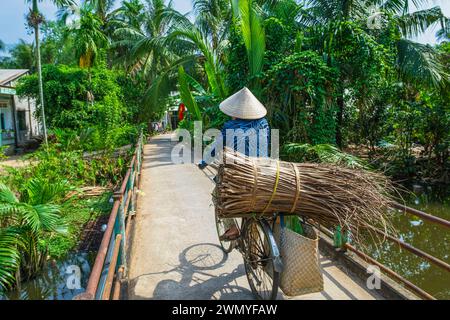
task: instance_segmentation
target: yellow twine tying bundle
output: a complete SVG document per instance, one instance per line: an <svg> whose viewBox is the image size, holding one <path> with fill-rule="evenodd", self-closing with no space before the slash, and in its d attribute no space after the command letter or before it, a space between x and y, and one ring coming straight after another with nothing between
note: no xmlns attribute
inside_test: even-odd
<svg viewBox="0 0 450 320"><path fill-rule="evenodd" d="M269 209L276 194L279 182L280 174L280 161L277 161L277 167L276 178L274 187L272 195L266 207L262 213L262 215L264 215L268 209Z"/></svg>
<svg viewBox="0 0 450 320"><path fill-rule="evenodd" d="M300 185L300 176L298 168L296 164L292 162L292 166L295 172L296 182L296 194L292 209L291 210L290 212L291 214L295 212L299 198L300 198L300 190L301 192Z"/></svg>

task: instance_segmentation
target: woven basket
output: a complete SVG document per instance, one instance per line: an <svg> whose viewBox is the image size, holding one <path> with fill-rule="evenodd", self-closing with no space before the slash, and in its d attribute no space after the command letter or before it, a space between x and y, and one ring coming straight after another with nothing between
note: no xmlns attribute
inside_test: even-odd
<svg viewBox="0 0 450 320"><path fill-rule="evenodd" d="M280 224L276 224L274 232L275 238L280 249L283 265L283 272L281 273L280 286L281 290L288 296L296 296L323 291L324 287L323 277L320 266L318 245L319 239L314 229L310 225L302 224L303 229L306 237L284 227L282 228Z"/></svg>

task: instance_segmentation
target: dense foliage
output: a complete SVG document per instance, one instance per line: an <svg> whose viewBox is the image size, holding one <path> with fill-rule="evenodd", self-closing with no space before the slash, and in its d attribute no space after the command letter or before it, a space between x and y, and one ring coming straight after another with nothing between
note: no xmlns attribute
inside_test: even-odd
<svg viewBox="0 0 450 320"><path fill-rule="evenodd" d="M43 23L42 55L44 63L65 64L71 67L48 66L43 69L53 81L66 77L67 82L60 84L45 82L46 102L51 106L48 117L52 126L77 130L97 123L104 127L126 118L133 122L159 120L167 107L184 102L191 112L181 126L192 129L191 121L202 118L205 128L220 127L226 119L216 108L225 97L245 86L249 86L269 109L269 120L272 126L281 130L281 142L286 143L330 144L370 159L372 163L398 178L447 182L448 178L448 76L449 72L447 35L448 20L438 7L411 12L406 0L367 1L319 0L296 1L292 0L263 1L197 0L193 2L194 19L190 19L173 9L173 5L162 0L143 1L129 0L113 11L114 1L87 1L80 7L62 5L58 21ZM442 27L438 33L443 44L434 48L408 40L434 25ZM27 66L34 52L33 46L21 42L13 51L12 60ZM29 79L26 92L37 96L36 81ZM370 26L373 5L378 8L379 14L374 26Z"/></svg>
<svg viewBox="0 0 450 320"><path fill-rule="evenodd" d="M383 170L397 180L444 184L447 188L450 181L450 78L450 23L439 7L420 9L427 1L413 1L420 10L413 12L409 0L194 0L192 19L176 11L171 1L157 0L124 0L116 10L112 0L85 0L78 6L72 0L53 0L60 8L57 21L45 21L38 11L38 0L33 0L28 22L35 34L40 30L43 35L39 46L21 42L11 50L11 56L0 59L0 67L36 69L34 58L39 47L42 55L46 119L52 133L50 145L33 155L36 162L32 167L15 171L4 179L6 186L0 185L0 246L21 245L17 230L40 224L21 218L38 205L50 205L49 213L52 221L60 200L43 203L29 203L26 194L31 180L57 184L65 178L72 187L115 184L122 171L127 157L111 160L107 155L90 161L84 157L84 152L100 150L105 153L135 140L137 124L160 120L168 108L184 102L189 112L179 126L192 130L194 120L202 120L204 129L221 127L227 119L218 109L220 101L247 85L268 108L268 119L272 127L281 130L282 157L290 161L330 162L351 167L369 167ZM417 43L411 40L432 26L437 26L441 45L432 46ZM33 74L22 81L18 88L19 94L39 99L37 75ZM6 251L5 268L17 268L19 261L26 261L29 256L20 257L13 251ZM41 229L33 229L32 238L47 239L56 232L52 226L41 224ZM0 273L0 285L12 279L10 273ZM29 211L14 211L12 207L23 204ZM32 246L42 249L35 258L47 252L47 246ZM73 228L69 239L78 233ZM74 242L59 247L73 247ZM0 51L6 47L0 41Z"/></svg>
<svg viewBox="0 0 450 320"><path fill-rule="evenodd" d="M312 51L304 51L287 56L278 63L271 66L264 78L266 82L264 95L273 126L282 130L286 140L317 144L335 144L336 121L335 89L335 71L326 65L322 58Z"/></svg>
<svg viewBox="0 0 450 320"><path fill-rule="evenodd" d="M44 100L46 108L46 120L50 135L48 145L43 144L38 151L26 156L30 164L22 168L3 168L0 186L0 292L36 276L49 259L60 259L81 245L80 241L85 235L85 228L111 211L109 191L100 196L84 197L80 188L101 186L106 190L112 190L117 187L125 173L133 148L121 147L135 143L140 131L142 93L145 89L141 84L121 70L112 70L107 64L106 46L108 42L103 29L104 22L88 6L80 12L80 28L71 28L62 21L43 23L43 41L41 47L43 67ZM36 117L41 118L38 78L34 64L36 48L21 41L12 51L11 57L0 60L1 67L12 68L29 68L33 74L22 78L17 86L18 95L35 98L38 103Z"/></svg>
<svg viewBox="0 0 450 320"><path fill-rule="evenodd" d="M53 128L79 129L98 124L106 129L116 126L124 120L127 121L127 110L124 106L121 100L122 96L121 89L116 83L116 74L104 68L95 69L92 73L91 79L89 79L85 70L75 67L47 65L43 68L43 73L45 97L45 105L52 106L46 111L47 123ZM32 97L38 100L39 94L36 74L23 79L17 89L19 95ZM93 103L89 102L88 92L93 96Z"/></svg>

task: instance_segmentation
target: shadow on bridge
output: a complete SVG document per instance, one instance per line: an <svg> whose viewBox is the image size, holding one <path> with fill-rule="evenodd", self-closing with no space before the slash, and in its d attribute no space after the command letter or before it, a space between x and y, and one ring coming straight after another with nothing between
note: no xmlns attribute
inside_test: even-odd
<svg viewBox="0 0 450 320"><path fill-rule="evenodd" d="M245 275L244 265L240 264L235 269L228 273L212 273L212 271L223 267L227 260L227 256L218 245L207 243L201 243L188 247L180 253L179 258L180 264L168 270L156 273L143 274L133 281L136 284L145 278L149 278L147 280L158 278L166 278L157 282L153 294L153 299L160 300L172 299L177 300L224 300L235 299L237 295L243 300L251 300L253 296L250 290L239 285L236 280ZM147 299L144 297L136 296L137 299ZM178 281L174 280L176 278L180 279Z"/></svg>

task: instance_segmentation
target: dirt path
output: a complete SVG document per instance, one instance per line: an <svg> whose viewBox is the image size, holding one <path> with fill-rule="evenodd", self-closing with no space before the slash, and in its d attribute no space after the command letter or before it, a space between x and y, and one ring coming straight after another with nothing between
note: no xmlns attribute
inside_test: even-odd
<svg viewBox="0 0 450 320"><path fill-rule="evenodd" d="M19 155L21 156L11 156L7 158L7 159L0 162L0 174L6 167L19 168L20 168L28 166L32 163L31 162L30 160L22 160L23 155Z"/></svg>

